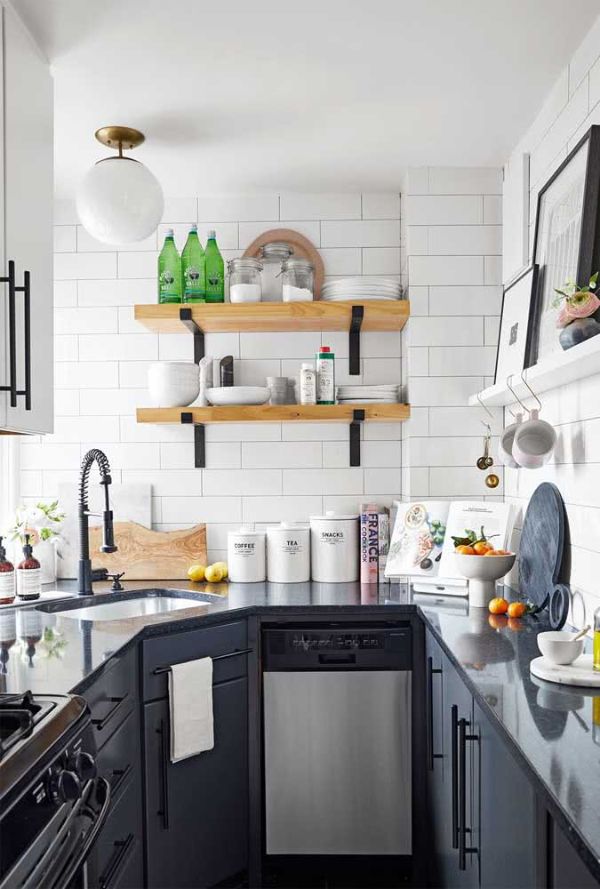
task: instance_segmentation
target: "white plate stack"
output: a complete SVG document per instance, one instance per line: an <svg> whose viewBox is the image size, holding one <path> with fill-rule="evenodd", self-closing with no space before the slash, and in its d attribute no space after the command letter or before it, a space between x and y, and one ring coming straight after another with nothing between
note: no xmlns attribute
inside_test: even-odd
<svg viewBox="0 0 600 889"><path fill-rule="evenodd" d="M400 300L402 291L400 283L392 278L369 276L353 276L326 281L322 286L321 299L327 301L358 301L381 300Z"/></svg>
<svg viewBox="0 0 600 889"><path fill-rule="evenodd" d="M396 384L383 385L341 385L337 387L336 394L338 403L363 403L367 404L382 403L397 403L399 400L400 390L400 386Z"/></svg>

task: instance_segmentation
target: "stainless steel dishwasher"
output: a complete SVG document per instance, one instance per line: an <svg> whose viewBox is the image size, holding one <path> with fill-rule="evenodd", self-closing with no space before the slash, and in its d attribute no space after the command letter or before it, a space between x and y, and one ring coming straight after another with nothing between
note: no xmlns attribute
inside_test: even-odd
<svg viewBox="0 0 600 889"><path fill-rule="evenodd" d="M411 741L411 626L348 628L338 626L307 628L268 628L263 630L264 755L266 855L410 855L412 846Z"/></svg>

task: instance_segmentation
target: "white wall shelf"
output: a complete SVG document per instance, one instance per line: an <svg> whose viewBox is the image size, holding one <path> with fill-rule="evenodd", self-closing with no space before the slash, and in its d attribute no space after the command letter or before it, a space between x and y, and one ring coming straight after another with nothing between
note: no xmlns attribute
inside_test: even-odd
<svg viewBox="0 0 600 889"><path fill-rule="evenodd" d="M600 374L600 334L566 351L554 354L536 365L524 371L524 377L535 393L539 394L596 374ZM469 404L476 407L480 402L489 407L496 406L505 406L515 402L515 398L508 387L506 381L502 381L470 397ZM531 395L517 372L510 381L512 387L519 397L526 401Z"/></svg>

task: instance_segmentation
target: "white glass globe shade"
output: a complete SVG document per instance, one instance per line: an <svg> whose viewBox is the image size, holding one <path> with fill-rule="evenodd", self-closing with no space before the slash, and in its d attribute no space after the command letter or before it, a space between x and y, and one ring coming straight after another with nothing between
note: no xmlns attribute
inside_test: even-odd
<svg viewBox="0 0 600 889"><path fill-rule="evenodd" d="M99 241L114 245L122 245L142 240L154 232L163 214L164 201L161 187L155 176L142 164L130 158L111 157L100 161L88 171L80 185L77 197L77 209L80 220L88 232Z"/></svg>

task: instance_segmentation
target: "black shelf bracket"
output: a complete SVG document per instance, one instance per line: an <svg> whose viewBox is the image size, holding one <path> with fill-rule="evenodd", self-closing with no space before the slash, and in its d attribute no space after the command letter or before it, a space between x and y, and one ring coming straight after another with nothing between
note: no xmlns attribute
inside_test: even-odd
<svg viewBox="0 0 600 889"><path fill-rule="evenodd" d="M352 310L351 323L349 333L349 373L352 375L360 375L360 336L362 324L364 316L364 305L353 305Z"/></svg>
<svg viewBox="0 0 600 889"><path fill-rule="evenodd" d="M187 425L194 425L194 462L195 468L205 468L206 464L205 431L204 424L194 422L193 415L191 412L182 412L181 417L181 423Z"/></svg>
<svg viewBox="0 0 600 889"><path fill-rule="evenodd" d="M365 409L355 409L353 412L353 418L349 428L349 439L350 461L350 467L361 466L361 455L360 436L361 424L365 419Z"/></svg>
<svg viewBox="0 0 600 889"><path fill-rule="evenodd" d="M194 342L194 361L197 365L205 354L205 348L204 331L197 325L192 316L192 310L188 307L184 307L179 310L180 322L193 334Z"/></svg>

